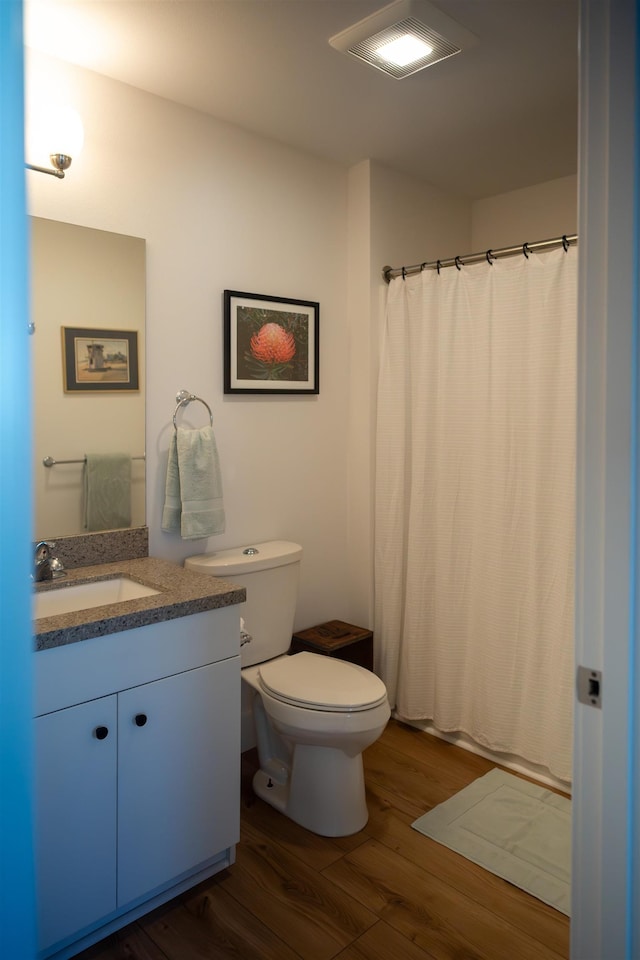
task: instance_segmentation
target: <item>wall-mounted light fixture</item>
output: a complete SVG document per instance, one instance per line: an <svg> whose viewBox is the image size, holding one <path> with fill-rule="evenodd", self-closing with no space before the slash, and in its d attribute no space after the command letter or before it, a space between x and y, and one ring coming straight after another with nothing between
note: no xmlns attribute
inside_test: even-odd
<svg viewBox="0 0 640 960"><path fill-rule="evenodd" d="M477 43L477 37L425 0L397 0L331 38L329 42L334 48L367 63L371 66L397 79L402 79L457 53Z"/></svg>
<svg viewBox="0 0 640 960"><path fill-rule="evenodd" d="M65 177L65 172L71 164L73 158L77 158L83 146L84 136L82 121L77 111L70 107L64 107L43 114L33 122L32 138L37 145L33 148L39 157L48 155L51 166L25 163L27 169L51 175L61 179ZM50 152L51 145L63 147L60 151Z"/></svg>
<svg viewBox="0 0 640 960"><path fill-rule="evenodd" d="M66 154L51 154L50 157L52 167L46 167L25 163L27 169L52 175L59 178L65 178L65 172L70 166L72 161L72 157Z"/></svg>

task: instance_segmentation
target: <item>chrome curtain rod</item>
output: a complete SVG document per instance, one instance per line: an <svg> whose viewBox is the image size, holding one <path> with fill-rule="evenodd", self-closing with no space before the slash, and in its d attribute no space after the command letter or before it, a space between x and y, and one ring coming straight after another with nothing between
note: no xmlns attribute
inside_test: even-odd
<svg viewBox="0 0 640 960"><path fill-rule="evenodd" d="M521 254L528 258L530 253L562 245L566 252L570 245L576 244L578 240L578 235L564 236L555 238L497 249L439 260L395 268L388 266L383 267L382 272L383 278L388 284L392 278L400 276L404 277L421 272L425 269L435 269L439 273L441 268L455 266L459 270L465 265L485 260L491 264L494 259Z"/></svg>
<svg viewBox="0 0 640 960"><path fill-rule="evenodd" d="M56 465L63 464L71 464L86 463L86 456L80 459L74 459L58 460L47 455L42 462L45 467L50 468ZM132 456L130 460L145 460L145 454L140 456Z"/></svg>

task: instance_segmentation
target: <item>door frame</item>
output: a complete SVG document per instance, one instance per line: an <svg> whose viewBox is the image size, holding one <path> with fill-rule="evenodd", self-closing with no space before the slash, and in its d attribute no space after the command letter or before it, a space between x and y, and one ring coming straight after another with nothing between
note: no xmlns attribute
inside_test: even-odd
<svg viewBox="0 0 640 960"><path fill-rule="evenodd" d="M637 727L636 624L638 357L638 24L635 0L580 0L579 270L578 315L578 422L576 560L576 664L602 671L602 708L576 704L574 738L572 910L571 960L609 957L624 960L639 956L640 912L632 909L640 861L635 840L634 810L638 793L638 762L634 754Z"/></svg>
<svg viewBox="0 0 640 960"><path fill-rule="evenodd" d="M32 815L32 651L30 566L31 544L31 396L29 372L27 219L25 198L22 15L22 0L1 0L0 7L0 230L0 537L4 553L0 588L0 857L2 889L0 899L0 956L31 960L35 955L35 900L33 870Z"/></svg>

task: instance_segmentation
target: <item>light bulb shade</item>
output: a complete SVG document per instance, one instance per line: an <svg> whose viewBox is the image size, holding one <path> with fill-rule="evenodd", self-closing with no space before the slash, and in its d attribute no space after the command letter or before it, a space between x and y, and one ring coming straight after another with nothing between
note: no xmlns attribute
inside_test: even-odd
<svg viewBox="0 0 640 960"><path fill-rule="evenodd" d="M50 153L61 154L77 159L82 149L84 142L84 131L82 121L78 112L72 107L67 105L58 109L52 118L52 126L50 144Z"/></svg>
<svg viewBox="0 0 640 960"><path fill-rule="evenodd" d="M80 153L85 139L81 117L72 106L40 103L37 110L28 114L26 136L26 159L30 163L45 167L50 166L50 156L55 155L64 155L76 160Z"/></svg>

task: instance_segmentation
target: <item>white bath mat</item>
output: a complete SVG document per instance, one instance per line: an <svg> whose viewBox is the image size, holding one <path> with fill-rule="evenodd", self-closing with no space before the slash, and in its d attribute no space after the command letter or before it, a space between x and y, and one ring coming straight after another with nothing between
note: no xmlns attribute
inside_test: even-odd
<svg viewBox="0 0 640 960"><path fill-rule="evenodd" d="M570 916L571 801L541 786L536 785L495 768L411 824L415 829L531 894L565 914Z"/></svg>

